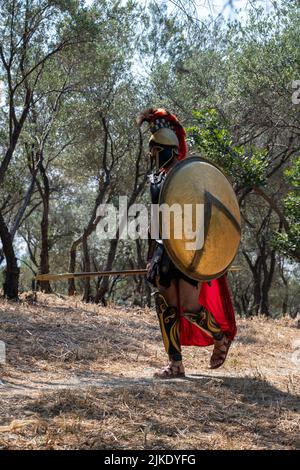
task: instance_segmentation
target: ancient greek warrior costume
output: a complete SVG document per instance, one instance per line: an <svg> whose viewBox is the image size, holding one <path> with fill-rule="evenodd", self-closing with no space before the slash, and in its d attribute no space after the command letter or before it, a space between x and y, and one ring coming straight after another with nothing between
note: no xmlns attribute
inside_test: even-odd
<svg viewBox="0 0 300 470"><path fill-rule="evenodd" d="M181 361L181 346L207 346L218 340L225 334L229 341L232 341L236 333L236 327L235 318L225 274L217 279L202 283L198 301L199 309L194 312L187 312L182 309L179 298L177 305L168 305L161 292L155 293L155 302L163 339L166 351L171 359L177 361ZM138 118L139 125L146 121L149 125L151 136L149 144L150 155L156 168L149 177L151 200L152 204L158 204L160 192L169 168L177 160L183 160L187 155L187 147L185 139L185 132L175 115L163 109L151 109L144 111ZM198 281L187 276L178 269L168 255L162 240L150 240L148 256L149 269L147 279L155 287L159 278L159 285L166 288L170 287L172 281L182 279L194 286L198 287Z"/></svg>

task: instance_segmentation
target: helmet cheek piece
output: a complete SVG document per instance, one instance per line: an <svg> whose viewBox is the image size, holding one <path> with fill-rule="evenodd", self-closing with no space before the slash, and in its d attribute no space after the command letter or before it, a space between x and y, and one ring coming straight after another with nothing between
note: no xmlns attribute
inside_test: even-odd
<svg viewBox="0 0 300 470"><path fill-rule="evenodd" d="M152 167L155 162L156 169L158 170L163 168L167 169L171 165L178 154L178 150L177 146L174 146L159 144L155 142L151 141L149 143L150 156L152 161Z"/></svg>

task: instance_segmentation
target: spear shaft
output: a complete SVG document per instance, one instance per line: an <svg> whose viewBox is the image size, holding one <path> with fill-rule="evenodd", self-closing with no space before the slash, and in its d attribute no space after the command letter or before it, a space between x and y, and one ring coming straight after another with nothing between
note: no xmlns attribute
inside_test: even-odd
<svg viewBox="0 0 300 470"><path fill-rule="evenodd" d="M148 270L146 269L131 269L129 270L118 270L110 271L88 272L62 273L60 274L39 274L35 276L35 281L52 281L65 279L86 278L97 277L118 275L120 276L141 275L145 275ZM240 270L240 267L236 266L229 267L229 271L236 271Z"/></svg>
<svg viewBox="0 0 300 470"><path fill-rule="evenodd" d="M38 281L44 281L48 280L51 281L63 279L83 278L100 277L105 276L120 275L124 276L137 275L144 275L147 273L147 269L133 269L129 270L106 271L92 272L77 272L73 273L51 274L39 274L34 278Z"/></svg>

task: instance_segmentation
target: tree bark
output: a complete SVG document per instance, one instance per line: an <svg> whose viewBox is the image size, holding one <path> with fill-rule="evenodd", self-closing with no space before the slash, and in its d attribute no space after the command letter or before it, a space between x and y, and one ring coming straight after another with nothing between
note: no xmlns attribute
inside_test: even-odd
<svg viewBox="0 0 300 470"><path fill-rule="evenodd" d="M4 295L6 298L14 300L18 300L19 274L20 272L14 250L12 237L8 230L4 220L1 211L0 214L0 235L3 247L3 251L5 256L6 261L5 280L3 285Z"/></svg>
<svg viewBox="0 0 300 470"><path fill-rule="evenodd" d="M75 273L76 263L77 246L81 243L82 240L82 236L74 241L73 242L70 249L69 258L69 266L68 271L71 273ZM70 296L74 296L76 292L75 280L74 278L68 280L68 295Z"/></svg>
<svg viewBox="0 0 300 470"><path fill-rule="evenodd" d="M46 173L46 170L43 164L43 156L41 150L39 158L39 167L40 173L42 177L43 185L36 179L36 183L42 200L43 208L43 213L41 223L41 248L40 257L39 274L48 274L50 270L49 269L49 218L50 196L50 186L48 177ZM42 291L46 293L51 293L52 291L51 286L49 281L38 281L38 288Z"/></svg>
<svg viewBox="0 0 300 470"><path fill-rule="evenodd" d="M89 252L88 248L87 235L88 234L84 233L82 241L83 257L83 271L86 272L90 272L91 270L91 266ZM82 301L89 302L92 300L91 295L91 291L90 280L88 277L84 282L84 292Z"/></svg>
<svg viewBox="0 0 300 470"><path fill-rule="evenodd" d="M108 276L104 276L95 297L95 302L98 303L102 302L103 305L106 306L106 293L108 292L109 288L109 278ZM105 270L111 270L112 268L113 263L115 259L117 249L119 240L118 238L111 240L110 245L110 247L107 259Z"/></svg>

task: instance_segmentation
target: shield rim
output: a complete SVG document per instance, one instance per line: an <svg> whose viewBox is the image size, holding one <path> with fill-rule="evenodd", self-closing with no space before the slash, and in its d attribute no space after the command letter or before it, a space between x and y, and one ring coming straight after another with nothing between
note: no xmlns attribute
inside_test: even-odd
<svg viewBox="0 0 300 470"><path fill-rule="evenodd" d="M232 261L228 264L226 268L221 271L210 276L205 275L192 276L182 264L178 267L178 258L175 257L173 252L168 245L168 239L163 239L163 244L166 250L169 257L176 267L178 269L186 276L196 281L210 281L214 279L217 279L226 273L234 261L239 249L241 240L241 226L240 229L240 237L238 245L234 255L233 256ZM195 160L203 162L208 163L218 169L227 180L232 187L232 183L229 177L224 172L222 168L210 160L198 155L194 155L192 156L188 156L183 160L180 161L170 169L165 180L159 195L159 205L162 203L161 200L164 193L169 184L169 180L173 179L168 176L178 172L180 166L184 165L186 161Z"/></svg>

